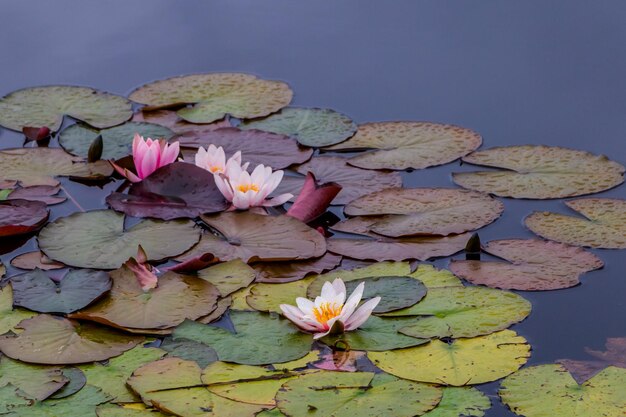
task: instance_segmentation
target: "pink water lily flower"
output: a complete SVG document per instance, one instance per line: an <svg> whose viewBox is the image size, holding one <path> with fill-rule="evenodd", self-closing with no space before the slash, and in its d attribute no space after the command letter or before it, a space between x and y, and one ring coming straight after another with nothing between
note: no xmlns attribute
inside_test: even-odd
<svg viewBox="0 0 626 417"><path fill-rule="evenodd" d="M296 298L296 306L281 304L280 307L284 315L302 330L314 333L314 339L319 339L329 334L332 330L353 331L366 322L373 310L378 304L381 298L377 297L370 299L357 308L363 295L364 283L360 283L346 302L346 288L344 282L338 278L331 283L327 282L323 285L321 293L314 301L301 297Z"/></svg>
<svg viewBox="0 0 626 417"><path fill-rule="evenodd" d="M199 147L198 151L195 156L195 165L199 167L207 170L216 175L223 174L228 177L227 167L235 165L242 166L242 156L241 151L238 151L227 160L223 147L217 147L211 143L208 148ZM248 163L245 163L242 168L247 170Z"/></svg>
<svg viewBox="0 0 626 417"><path fill-rule="evenodd" d="M235 208L245 210L251 207L264 206L275 206L283 204L294 196L289 193L283 194L270 199L266 199L279 185L283 177L283 170L273 171L271 167L267 167L261 164L256 167L251 174L246 171L245 167L239 166L236 161L230 159L226 165L226 171L227 175L223 174L215 177L216 184L226 199L230 201Z"/></svg>
<svg viewBox="0 0 626 417"><path fill-rule="evenodd" d="M146 140L136 132L132 146L132 153L136 174L111 162L111 164L118 173L134 183L139 182L160 168L176 161L178 157L180 150L179 142L169 143L163 139L158 140L149 138Z"/></svg>
<svg viewBox="0 0 626 417"><path fill-rule="evenodd" d="M124 265L133 272L137 280L143 291L147 291L157 287L158 279L156 273L159 272L156 268L149 264L146 252L139 244L138 249L137 256L129 258L124 264Z"/></svg>

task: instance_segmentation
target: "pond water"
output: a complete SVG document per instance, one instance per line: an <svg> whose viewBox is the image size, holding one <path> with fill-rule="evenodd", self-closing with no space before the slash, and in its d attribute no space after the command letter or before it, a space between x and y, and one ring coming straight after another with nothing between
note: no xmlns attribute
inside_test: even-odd
<svg viewBox="0 0 626 417"><path fill-rule="evenodd" d="M482 133L485 147L519 144L559 145L604 154L620 163L626 164L626 91L623 80L626 69L626 4L619 1L588 2L584 1L399 1L389 2L362 0L296 2L288 0L169 1L165 0L117 1L45 1L2 2L0 32L0 96L22 87L50 84L85 85L124 95L147 81L185 73L221 71L250 72L268 79L280 79L289 83L295 91L294 105L329 107L350 115L357 122L392 120L423 120L456 124ZM560 358L586 359L585 347L602 350L607 337L626 337L626 260L622 251L593 250L605 263L604 269L585 274L581 285L567 290L522 293L534 305L530 318L512 328L527 339L534 349L529 364L551 363ZM497 222L479 231L482 240L535 236L522 225L522 218L536 210L569 213L562 200L534 201L503 199L506 210ZM472 169L453 164L403 174L405 186L453 186L449 173ZM109 183L104 191L64 181L65 186L85 209L103 207L105 196L118 185ZM513 416L496 398L498 382L478 387L490 396L494 405L486 416ZM21 146L22 136L4 129L0 133L0 148ZM37 247L33 238L24 245L0 256L6 266L15 255ZM51 220L76 210L69 200L52 208ZM626 199L625 185L596 195ZM449 258L433 262L446 268Z"/></svg>

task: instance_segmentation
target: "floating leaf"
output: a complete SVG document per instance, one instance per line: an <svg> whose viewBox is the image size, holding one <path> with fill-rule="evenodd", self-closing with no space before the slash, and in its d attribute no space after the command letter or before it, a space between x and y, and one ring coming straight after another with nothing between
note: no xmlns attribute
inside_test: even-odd
<svg viewBox="0 0 626 417"><path fill-rule="evenodd" d="M98 388L87 386L75 394L67 398L59 399L50 399L46 401L34 403L13 408L7 414L2 414L11 417L23 417L21 416L36 417L65 416L76 416L87 417L96 416L95 412L96 406L106 402L110 399L102 393Z"/></svg>
<svg viewBox="0 0 626 417"><path fill-rule="evenodd" d="M626 337L620 338L608 338L606 344L606 351L597 351L587 348L585 349L588 354L592 356L596 360L574 360L562 359L557 362L563 365L571 374L577 382L582 383L586 381L608 366L614 366L622 368L626 368Z"/></svg>
<svg viewBox="0 0 626 417"><path fill-rule="evenodd" d="M159 347L168 352L168 357L174 357L196 362L199 366L203 368L218 360L217 353L210 347L201 343L186 339L174 340L170 338L165 338Z"/></svg>
<svg viewBox="0 0 626 417"><path fill-rule="evenodd" d="M16 268L28 270L33 270L37 268L43 270L52 270L64 268L65 264L51 260L40 251L33 251L24 253L15 257L11 261L11 265Z"/></svg>
<svg viewBox="0 0 626 417"><path fill-rule="evenodd" d="M24 187L11 191L7 198L10 200L21 199L33 201L40 201L45 203L48 205L52 205L61 203L65 201L67 197L62 197L56 196L60 190L60 186L42 185L38 186Z"/></svg>
<svg viewBox="0 0 626 417"><path fill-rule="evenodd" d="M385 316L419 316L416 321L401 329L400 332L414 337L426 338L463 337L468 338L491 333L508 328L513 324L522 321L531 313L531 303L519 295L510 292L480 287L451 287L430 289L426 298L416 305L402 310L386 313Z"/></svg>
<svg viewBox="0 0 626 417"><path fill-rule="evenodd" d="M513 373L525 363L530 355L530 347L524 338L509 329L484 336L467 339L459 339L448 343L435 339L424 345L412 348L380 352L368 352L368 357L377 366L384 371L409 380L456 386L471 385L494 381Z"/></svg>
<svg viewBox="0 0 626 417"><path fill-rule="evenodd" d="M13 290L10 284L0 289L0 334L6 333L9 331L15 331L15 326L19 324L23 320L34 317L37 314L19 308L13 309ZM4 267L0 264L0 277L2 276Z"/></svg>
<svg viewBox="0 0 626 417"><path fill-rule="evenodd" d="M503 381L499 393L502 400L511 410L517 414L529 417L555 416L582 417L598 416L609 417L623 417L626 409L626 369L608 367L580 386L561 365L549 364L526 368L510 376Z"/></svg>
<svg viewBox="0 0 626 417"><path fill-rule="evenodd" d="M119 356L110 360L105 364L98 363L83 365L79 368L86 374L88 384L99 388L116 403L124 403L137 401L137 396L125 386L127 380L135 370L141 366L159 359L165 355L166 351L155 348L145 348L142 346L137 346Z"/></svg>
<svg viewBox="0 0 626 417"><path fill-rule="evenodd" d="M322 256L326 251L326 245L324 237L315 230L295 219L286 215L272 216L266 216L247 212L229 212L211 216L201 216L202 220L209 226L219 233L205 233L201 238L200 243L177 259L183 261L199 254L210 253L222 260L231 260L239 258L245 262L264 261L276 261L308 259Z"/></svg>
<svg viewBox="0 0 626 417"><path fill-rule="evenodd" d="M13 360L7 357L2 357L0 360L0 387L10 384L19 389L30 399L34 399L40 401L49 397L70 381L64 376L60 368L56 367L45 367L36 365L32 365Z"/></svg>
<svg viewBox="0 0 626 417"><path fill-rule="evenodd" d="M90 146L98 136L101 136L103 143L103 149L100 159L119 159L131 154L133 138L136 133L146 138L161 139L168 139L175 134L169 129L159 125L150 123L127 122L121 125L106 129L100 130L94 129L81 124L77 124L70 126L62 131L58 136L59 143L67 152L87 159Z"/></svg>
<svg viewBox="0 0 626 417"><path fill-rule="evenodd" d="M624 167L604 156L598 156L587 152L558 147L552 147L540 145L498 147L475 152L463 158L464 162L503 169L499 171L465 172L453 174L453 181L462 187L505 197L539 199L562 198L594 193L614 187L624 182Z"/></svg>
<svg viewBox="0 0 626 417"><path fill-rule="evenodd" d="M181 133L189 130L204 131L214 130L225 127L232 127L228 117L208 124L196 124L187 122L179 117L176 111L164 109L160 110L148 111L141 109L135 113L130 121L137 122L146 122L163 126L177 133Z"/></svg>
<svg viewBox="0 0 626 417"><path fill-rule="evenodd" d="M187 319L193 320L206 315L215 309L219 292L216 287L204 280L191 276L180 275L172 272L168 272L158 278L158 287L144 291L132 271L125 266L110 273L113 285L109 294L106 298L94 305L73 314L73 318L92 320L106 324L127 329L169 329L181 323Z"/></svg>
<svg viewBox="0 0 626 417"><path fill-rule="evenodd" d="M238 151L242 152L244 162L249 162L253 166L261 164L277 169L282 169L294 164L302 163L310 159L313 152L309 149L300 148L294 139L286 136L257 130L244 131L233 127L229 128L221 128L216 130L202 131L195 130L182 133L176 138L183 147L194 148L202 147L207 148L211 144L224 149L228 158ZM191 152L183 150L186 161L193 163L196 149Z"/></svg>
<svg viewBox="0 0 626 417"><path fill-rule="evenodd" d="M423 415L425 417L483 417L485 413L491 406L491 402L489 398L477 389L470 387L445 387L443 390L443 396L436 408Z"/></svg>
<svg viewBox="0 0 626 417"><path fill-rule="evenodd" d="M181 118L194 123L209 123L224 118L227 114L237 118L253 118L266 116L279 110L290 103L293 93L287 84L282 82L264 80L251 75L239 73L211 73L175 77L157 81L141 86L130 94L129 98L136 102L148 105L149 109L165 108L183 104L195 104L195 106L181 109L177 113Z"/></svg>
<svg viewBox="0 0 626 417"><path fill-rule="evenodd" d="M49 216L49 212L45 203L37 201L19 200L10 200L0 201L0 237L12 236L29 233L37 230L45 224Z"/></svg>
<svg viewBox="0 0 626 417"><path fill-rule="evenodd" d="M363 233L358 230L353 230L350 225L355 219L364 222L365 230L389 237L396 237L416 235L444 235L457 234L480 228L496 220L504 210L503 203L485 194L465 190L438 188L393 188L365 195L345 206L344 213L349 216L368 216L361 218L350 219L334 226L334 230L350 233Z"/></svg>
<svg viewBox="0 0 626 417"><path fill-rule="evenodd" d="M557 213L543 212L535 212L526 218L524 223L532 232L544 238L568 244L597 248L616 249L626 249L626 200L602 198L586 198L564 202L568 207L584 216L585 218L576 217Z"/></svg>
<svg viewBox="0 0 626 417"><path fill-rule="evenodd" d="M107 197L106 202L114 209L135 217L150 217L168 220L185 217L194 218L201 214L218 212L227 209L230 205L225 199L215 184L214 175L208 171L191 164L180 162L175 162L160 168L140 182L131 185L127 194L115 192Z"/></svg>
<svg viewBox="0 0 626 417"><path fill-rule="evenodd" d="M356 125L350 118L343 114L330 109L289 107L277 113L260 120L246 121L239 126L243 129L257 129L286 135L296 138L300 144L311 147L323 147L340 143L354 135L357 129Z"/></svg>
<svg viewBox="0 0 626 417"><path fill-rule="evenodd" d="M311 274L319 274L334 269L341 261L341 256L327 253L321 257L309 260L286 262L263 262L255 263L252 267L257 271L257 282L276 283L286 283L302 279Z"/></svg>
<svg viewBox="0 0 626 417"><path fill-rule="evenodd" d="M510 239L490 241L483 250L509 262L495 261L452 260L450 268L456 275L473 283L497 288L523 290L551 290L571 287L578 284L580 276L584 273L603 267L603 261L593 254L578 247L535 239Z"/></svg>
<svg viewBox="0 0 626 417"><path fill-rule="evenodd" d="M153 409L144 408L138 409L130 408L126 408L123 406L114 405L110 404L111 405L103 405L99 406L96 410L97 417L167 417L168 415L159 412Z"/></svg>
<svg viewBox="0 0 626 417"><path fill-rule="evenodd" d="M230 261L214 265L198 271L198 277L214 285L218 290L221 297L225 297L242 288L246 287L255 280L256 274L255 270L240 259Z"/></svg>
<svg viewBox="0 0 626 417"><path fill-rule="evenodd" d="M327 210L330 205L342 188L341 186L335 183L325 183L320 185L312 173L308 172L305 178L304 183L300 189L298 196L288 210L286 214L308 224L318 219L323 220L323 216L327 214Z"/></svg>
<svg viewBox="0 0 626 417"><path fill-rule="evenodd" d="M346 158L330 156L313 157L309 162L300 165L295 169L304 176L310 171L320 183L337 183L343 188L331 204L340 205L346 204L366 194L384 189L402 186L402 178L398 173L373 171L349 166ZM274 194L290 192L298 197L306 178L302 177L285 176Z"/></svg>
<svg viewBox="0 0 626 417"><path fill-rule="evenodd" d="M279 304L294 304L297 297L306 297L306 290L313 278L311 277L300 280L282 284L261 283L255 284L249 288L249 293L245 298L246 306L250 306L256 310L266 312L273 312L283 314Z"/></svg>
<svg viewBox="0 0 626 417"><path fill-rule="evenodd" d="M236 333L218 327L205 325L187 320L174 331L174 339L187 339L203 343L213 348L218 354L219 359L223 361L251 365L260 365L293 360L303 357L309 352L313 336L300 331L287 320L277 316L252 312L245 312L231 311L230 316Z"/></svg>
<svg viewBox="0 0 626 417"><path fill-rule="evenodd" d="M373 151L349 158L349 164L367 169L386 169L403 170L409 168L421 169L451 162L477 149L482 144L482 139L479 134L468 129L450 125L422 122L378 122L359 125L357 133L351 139L326 149L331 150L341 150L345 151L369 149Z"/></svg>
<svg viewBox="0 0 626 417"><path fill-rule="evenodd" d="M55 186L59 184L54 176L66 176L93 179L100 179L110 176L113 170L107 161L98 161L94 163L85 163L81 158L70 155L61 149L55 148L40 147L38 148L29 148L9 149L0 151L0 168L5 179L17 181L24 187L43 185Z"/></svg>
<svg viewBox="0 0 626 417"><path fill-rule="evenodd" d="M278 407L283 413L291 417L328 417L351 417L355 415L370 417L385 416L406 417L419 416L436 407L442 396L442 390L434 386L412 382L395 378L388 375L361 372L355 373L342 373L321 371L298 377L286 383L276 396Z"/></svg>
<svg viewBox="0 0 626 417"><path fill-rule="evenodd" d="M216 321L220 319L224 314L231 306L233 302L231 296L218 299L217 306L209 315L196 319L195 321L205 324L208 324Z"/></svg>
<svg viewBox="0 0 626 417"><path fill-rule="evenodd" d="M49 258L77 267L103 269L114 269L119 267L131 257L136 255L138 245L142 245L150 260L158 260L177 255L188 249L198 241L200 232L191 221L174 221L166 222L154 220L143 220L124 231L124 216L111 210L97 210L84 213L76 213L66 217L60 218L49 224L39 233L39 247Z"/></svg>
<svg viewBox="0 0 626 417"><path fill-rule="evenodd" d="M11 411L11 410L23 405L30 405L33 401L30 399L28 399L26 394L17 388L10 384L0 387L0 414L5 415Z"/></svg>
<svg viewBox="0 0 626 417"><path fill-rule="evenodd" d="M86 377L82 371L78 368L74 367L66 367L62 369L62 375L70 381L48 398L55 399L59 399L68 397L74 394L82 389L86 384Z"/></svg>
<svg viewBox="0 0 626 417"><path fill-rule="evenodd" d="M0 336L0 351L10 358L32 363L59 365L63 364L74 364L105 360L118 355L132 348L142 341L142 337L129 336L97 326L86 324L79 324L74 321L47 315L39 315L33 318L22 321L18 326L24 331L17 335L8 335Z"/></svg>
<svg viewBox="0 0 626 417"><path fill-rule="evenodd" d="M306 368L310 364L318 360L319 359L320 350L311 350L308 354L301 358L293 361L284 362L280 363L276 363L271 365L275 370L279 370L284 372L291 371L302 368Z"/></svg>
<svg viewBox="0 0 626 417"><path fill-rule="evenodd" d="M84 87L68 86L45 86L27 88L15 91L0 99L0 125L10 129L20 131L25 127L47 127L53 131L58 131L63 121L63 116L68 116L82 121L94 127L103 128L120 124L127 120L132 116L131 104L126 98Z"/></svg>
<svg viewBox="0 0 626 417"><path fill-rule="evenodd" d="M91 270L70 270L58 284L48 277L45 272L38 269L30 272L12 277L11 281L14 293L14 305L26 308L35 311L45 313L70 313L85 307L100 297L111 289L111 281L107 272Z"/></svg>
<svg viewBox="0 0 626 417"><path fill-rule="evenodd" d="M463 249L471 235L463 234L444 237L426 237L418 236L394 239L384 237L364 239L332 238L327 241L328 251L355 259L383 261L426 260L436 257L449 256Z"/></svg>

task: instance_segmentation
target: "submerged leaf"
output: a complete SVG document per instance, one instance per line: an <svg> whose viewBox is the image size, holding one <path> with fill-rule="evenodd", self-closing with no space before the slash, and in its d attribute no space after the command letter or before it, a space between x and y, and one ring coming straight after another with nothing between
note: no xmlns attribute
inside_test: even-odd
<svg viewBox="0 0 626 417"><path fill-rule="evenodd" d="M606 351L595 351L589 348L584 349L588 354L594 358L594 360L576 360L562 359L557 362L563 365L571 374L577 382L582 383L588 380L600 371L608 366L614 366L622 368L626 368L626 336L619 338L608 338L606 344Z"/></svg>

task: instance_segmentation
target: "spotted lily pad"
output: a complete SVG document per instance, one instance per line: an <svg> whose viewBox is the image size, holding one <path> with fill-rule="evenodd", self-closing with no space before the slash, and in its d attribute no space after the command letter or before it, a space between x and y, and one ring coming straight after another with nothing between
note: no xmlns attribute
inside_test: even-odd
<svg viewBox="0 0 626 417"><path fill-rule="evenodd" d="M263 119L244 122L239 128L246 129L257 129L286 135L296 138L300 144L311 147L323 147L340 143L354 135L357 129L356 125L350 118L345 115L330 109L289 107L283 109L278 113L269 116Z"/></svg>
<svg viewBox="0 0 626 417"><path fill-rule="evenodd" d="M443 390L431 385L417 383L396 378L389 375L362 372L346 373L321 371L305 375L287 382L278 393L276 399L278 407L283 413L291 417L352 417L356 415L370 417L384 416L407 417L419 416L436 407L441 400Z"/></svg>
<svg viewBox="0 0 626 417"><path fill-rule="evenodd" d="M435 339L424 345L412 348L380 352L368 352L368 357L377 366L384 371L402 378L417 381L447 385L458 386L479 384L494 381L504 377L514 372L527 362L530 352L530 347L524 338L509 330L504 330L489 335L466 339L459 339L448 343Z"/></svg>
<svg viewBox="0 0 626 417"><path fill-rule="evenodd" d="M96 417L95 407L106 402L110 399L98 389L90 386L86 386L75 394L67 398L59 399L51 399L41 402L33 402L13 408L3 415L9 417L24 417L22 416L35 417L66 416Z"/></svg>
<svg viewBox="0 0 626 417"><path fill-rule="evenodd" d="M0 201L0 238L3 237L24 234L35 231L42 227L47 221L49 214L46 204L42 202L25 200L17 199L19 200L12 200Z"/></svg>
<svg viewBox="0 0 626 417"><path fill-rule="evenodd" d="M443 390L443 396L436 408L423 415L425 417L483 417L485 413L491 406L491 401L487 396L477 389L472 387L445 387Z"/></svg>
<svg viewBox="0 0 626 417"><path fill-rule="evenodd" d="M90 146L97 137L101 135L103 142L103 148L101 159L119 159L131 154L133 138L136 133L146 138L151 138L155 139L159 138L169 139L175 133L160 125L149 123L128 122L121 125L106 129L99 130L80 124L70 126L62 131L58 136L59 143L67 152L84 158L88 157Z"/></svg>
<svg viewBox="0 0 626 417"><path fill-rule="evenodd" d="M487 244L483 250L508 262L497 261L453 260L450 265L450 269L457 275L473 283L497 288L523 290L551 290L571 287L578 284L580 276L584 273L604 267L602 260L595 255L578 247L535 239L510 239L492 241Z"/></svg>
<svg viewBox="0 0 626 417"><path fill-rule="evenodd" d="M18 308L13 309L13 290L10 284L0 289L0 334L6 333L9 331L15 331L15 326L19 324L23 320L30 318L36 315L35 313ZM3 267L0 263L0 278L3 274Z"/></svg>
<svg viewBox="0 0 626 417"><path fill-rule="evenodd" d="M124 228L124 216L111 210L98 210L84 213L76 213L66 217L60 218L49 224L39 233L39 248L50 258L75 267L102 269L114 269L119 267L131 257L135 257L139 244L146 250L149 260L159 260L182 253L198 241L200 232L191 221L174 221L166 222L154 220L144 220L127 229Z"/></svg>
<svg viewBox="0 0 626 417"><path fill-rule="evenodd" d="M106 202L114 209L135 217L149 217L170 220L183 217L194 218L201 214L218 212L227 209L230 205L224 198L215 183L213 174L206 170L191 164L180 162L176 162L160 168L142 181L131 185L127 194L116 192L107 197Z"/></svg>
<svg viewBox="0 0 626 417"><path fill-rule="evenodd" d="M580 386L561 365L550 364L530 367L522 370L510 376L503 381L499 394L503 402L516 414L531 417L555 416L560 415L571 417L588 417L592 416L615 417L622 417L626 408L626 369L611 367L605 369Z"/></svg>
<svg viewBox="0 0 626 417"><path fill-rule="evenodd" d="M218 147L223 147L225 154L229 157L238 151L242 152L244 162L249 162L253 166L261 164L277 169L282 169L294 164L302 163L310 159L313 152L309 149L300 148L295 140L287 136L256 130L249 130L245 131L233 127L207 131L189 131L181 133L176 138L183 147L194 148L192 153L183 149L186 161L193 163L196 151L195 149L201 146L205 148L212 144Z"/></svg>
<svg viewBox="0 0 626 417"><path fill-rule="evenodd" d="M122 405L105 404L98 407L96 410L97 417L166 417L171 414L164 414L152 408L146 408L143 404L139 404L143 407L132 408Z"/></svg>
<svg viewBox="0 0 626 417"><path fill-rule="evenodd" d="M463 190L439 188L393 188L369 194L349 203L343 211L349 216L367 216L359 219L366 224L359 225L367 231L390 237L397 237L415 235L444 235L457 234L480 228L496 220L504 210L503 203L485 194ZM336 230L351 233L361 233L360 229L354 230L350 226L354 219L350 219L332 227Z"/></svg>
<svg viewBox="0 0 626 417"><path fill-rule="evenodd" d="M419 316L415 322L400 329L400 332L415 337L425 338L464 337L473 337L486 334L505 329L515 323L522 321L531 313L531 303L519 295L510 292L480 287L451 287L430 289L425 299L414 306L401 310L384 314L388 316Z"/></svg>
<svg viewBox="0 0 626 417"><path fill-rule="evenodd" d="M308 260L287 262L261 262L251 265L257 273L257 282L278 283L286 283L302 279L311 274L319 274L334 269L341 261L341 256L327 253L321 257Z"/></svg>
<svg viewBox="0 0 626 417"><path fill-rule="evenodd" d="M486 171L453 173L453 181L462 187L506 197L538 199L563 198L599 192L617 186L624 181L624 167L604 156L598 156L587 152L558 147L552 147L540 145L498 147L472 153L463 158L463 162L503 169Z"/></svg>
<svg viewBox="0 0 626 417"><path fill-rule="evenodd" d="M198 271L198 277L214 285L218 290L221 297L225 297L242 288L246 287L255 280L256 274L255 270L240 259L236 259L231 261L218 264L209 267Z"/></svg>
<svg viewBox="0 0 626 417"><path fill-rule="evenodd" d="M3 356L0 360L0 387L10 384L19 389L30 399L34 399L40 401L49 397L68 383L69 379L63 375L61 368L57 367L47 367L22 363Z"/></svg>
<svg viewBox="0 0 626 417"><path fill-rule="evenodd" d="M204 344L190 340L184 339L174 340L170 338L165 338L161 344L160 349L167 351L168 357L173 357L196 362L199 366L203 368L218 360L217 353L210 347Z"/></svg>
<svg viewBox="0 0 626 417"><path fill-rule="evenodd" d="M43 87L33 87L15 91L0 99L0 125L10 129L20 131L25 127L47 127L54 132L60 128L65 115L82 121L97 128L103 128L120 124L127 120L132 116L131 104L126 98L84 87L68 86L45 86Z"/></svg>
<svg viewBox="0 0 626 417"><path fill-rule="evenodd" d="M611 249L626 249L626 200L602 198L586 198L564 202L568 207L581 214L584 218L548 212L534 212L525 219L525 225L534 233L544 238L572 245Z"/></svg>
<svg viewBox="0 0 626 417"><path fill-rule="evenodd" d="M253 118L266 116L279 110L290 103L293 93L286 83L260 79L252 75L237 73L211 73L182 76L156 81L140 87L131 93L129 99L142 104L146 104L149 109L156 109L185 104L196 104L192 107L186 107L176 112L180 117L190 122L197 123L209 123L224 118L227 114L237 118Z"/></svg>
<svg viewBox="0 0 626 417"><path fill-rule="evenodd" d="M279 304L294 304L297 297L306 297L306 289L312 281L314 277L310 277L301 280L280 284L262 283L258 283L248 288L245 298L246 307L251 307L256 310L266 312L273 312L283 314Z"/></svg>
<svg viewBox="0 0 626 417"><path fill-rule="evenodd" d="M235 333L219 327L205 325L187 320L175 330L173 335L174 339L187 339L203 343L211 347L217 352L219 359L223 361L249 365L262 365L293 360L303 357L309 352L312 341L312 336L300 331L287 320L275 315L271 315L254 312L244 312L232 311L229 316L233 324Z"/></svg>
<svg viewBox="0 0 626 417"><path fill-rule="evenodd" d="M110 176L113 170L107 161L97 161L93 163L85 163L82 158L73 156L58 148L38 147L40 148L31 148L9 149L0 151L0 169L5 179L17 181L24 187L43 185L57 186L59 183L54 176L66 176L93 179L100 179Z"/></svg>
<svg viewBox="0 0 626 417"><path fill-rule="evenodd" d="M299 221L286 215L272 216L266 216L247 212L230 212L209 216L201 216L202 220L216 232L206 233L201 238L200 243L177 259L183 261L203 253L210 253L222 260L231 260L239 258L245 262L262 261L276 261L308 259L322 256L326 251L325 239L320 233Z"/></svg>
<svg viewBox="0 0 626 417"><path fill-rule="evenodd" d="M482 139L479 134L468 129L456 126L424 122L378 122L359 125L357 133L351 139L326 149L331 150L347 151L358 150L370 150L372 151L349 158L349 164L367 169L386 169L403 170L408 168L421 169L451 162L477 149L482 144Z"/></svg>
<svg viewBox="0 0 626 417"><path fill-rule="evenodd" d="M111 273L113 284L109 295L101 301L72 315L75 318L90 320L127 329L167 329L175 326L187 319L193 320L206 315L215 309L219 292L215 286L204 280L191 276L180 275L173 272L168 272L159 277L158 284L156 288L145 291L131 270L125 266Z"/></svg>
<svg viewBox="0 0 626 417"><path fill-rule="evenodd" d="M8 335L0 336L0 351L8 357L26 362L52 365L65 364L74 364L105 360L118 355L132 348L143 340L141 337L129 336L98 326L87 324L79 324L78 322L48 315L39 315L33 318L22 321L18 326L24 331L17 335Z"/></svg>
<svg viewBox="0 0 626 417"><path fill-rule="evenodd" d="M14 293L14 305L26 308L35 311L45 313L70 313L85 307L110 290L111 286L111 280L107 272L91 270L70 270L58 284L47 276L44 271L37 269L33 271L12 277L11 281Z"/></svg>

